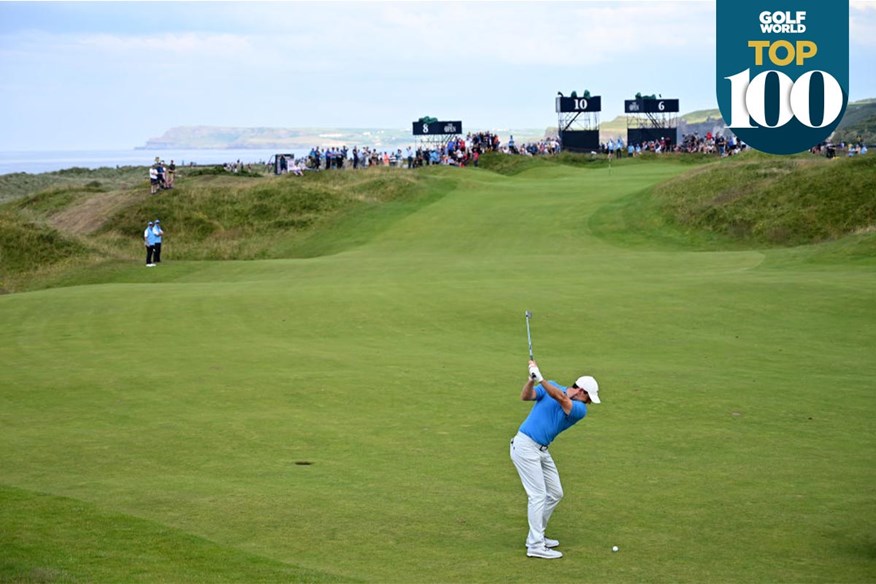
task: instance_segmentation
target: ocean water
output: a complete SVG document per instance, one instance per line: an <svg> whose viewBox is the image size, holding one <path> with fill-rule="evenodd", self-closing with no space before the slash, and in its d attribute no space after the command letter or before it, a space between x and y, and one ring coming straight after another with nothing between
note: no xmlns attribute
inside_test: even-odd
<svg viewBox="0 0 876 584"><path fill-rule="evenodd" d="M51 151L0 151L0 175L20 172L35 174L67 169L75 167L94 169L106 167L113 168L120 166L150 166L157 155L168 164L172 159L178 167L193 163L197 165L231 163L239 161L246 164L262 162L266 163L278 152L294 154L298 157L304 156L307 152L249 149L233 150L158 150L133 149L125 150Z"/></svg>

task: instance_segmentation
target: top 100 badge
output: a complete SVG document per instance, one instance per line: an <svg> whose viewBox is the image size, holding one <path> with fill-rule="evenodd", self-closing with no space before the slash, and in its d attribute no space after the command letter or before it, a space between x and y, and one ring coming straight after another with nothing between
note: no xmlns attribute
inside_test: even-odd
<svg viewBox="0 0 876 584"><path fill-rule="evenodd" d="M773 154L790 154L804 151L824 141L840 123L848 101L849 43L849 0L717 0L716 90L719 108L728 128L742 140L756 149Z"/></svg>

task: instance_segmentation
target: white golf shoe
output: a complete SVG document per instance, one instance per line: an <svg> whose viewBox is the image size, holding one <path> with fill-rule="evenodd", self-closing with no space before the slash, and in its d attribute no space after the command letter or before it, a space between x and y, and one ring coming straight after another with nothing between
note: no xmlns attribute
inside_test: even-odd
<svg viewBox="0 0 876 584"><path fill-rule="evenodd" d="M549 548L555 548L559 546L560 542L556 540L546 537L545 536L544 541L544 547ZM527 548L530 547L528 543L526 545Z"/></svg>
<svg viewBox="0 0 876 584"><path fill-rule="evenodd" d="M564 555L560 552L543 546L541 547L535 547L527 549L527 557L533 557L547 559L557 559L562 557Z"/></svg>

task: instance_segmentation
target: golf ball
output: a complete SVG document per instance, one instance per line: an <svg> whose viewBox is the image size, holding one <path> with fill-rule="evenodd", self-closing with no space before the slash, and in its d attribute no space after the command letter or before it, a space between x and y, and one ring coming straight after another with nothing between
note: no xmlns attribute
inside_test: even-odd
<svg viewBox="0 0 876 584"><path fill-rule="evenodd" d="M612 549L613 552L617 552L619 551L619 547L617 546L613 546Z"/></svg>

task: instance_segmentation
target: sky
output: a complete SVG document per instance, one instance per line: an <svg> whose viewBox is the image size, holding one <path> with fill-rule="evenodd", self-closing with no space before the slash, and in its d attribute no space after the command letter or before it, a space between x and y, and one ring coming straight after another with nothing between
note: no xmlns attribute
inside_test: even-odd
<svg viewBox="0 0 876 584"><path fill-rule="evenodd" d="M175 126L366 128L406 128L423 116L462 121L465 131L556 127L554 99L558 91L602 95L602 123L623 114L623 101L640 93L680 99L681 113L715 108L715 0L659 1L510 2L506 1L416 2L0 2L0 106L4 119L0 135L0 151L116 149L135 148ZM850 0L850 101L876 97L876 0Z"/></svg>

